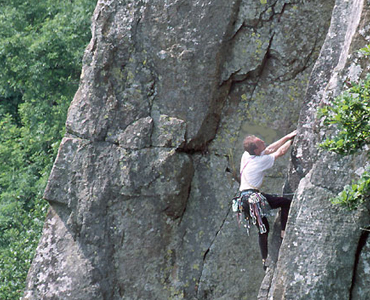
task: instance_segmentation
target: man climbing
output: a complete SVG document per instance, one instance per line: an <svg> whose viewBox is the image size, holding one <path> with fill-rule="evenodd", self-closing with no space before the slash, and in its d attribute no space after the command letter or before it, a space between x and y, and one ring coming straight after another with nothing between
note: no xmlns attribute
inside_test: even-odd
<svg viewBox="0 0 370 300"><path fill-rule="evenodd" d="M269 223L261 208L266 201L272 209L281 208L281 238L284 238L286 224L288 216L291 200L283 197L279 197L259 192L264 176L264 172L272 167L276 158L280 157L287 153L297 132L293 131L266 148L264 141L253 135L250 135L245 138L243 144L245 152L242 157L240 166L241 182L239 190L240 190L243 203L243 207L245 214L249 214L252 219L254 219L259 230L259 243L262 259L263 266L266 271L266 261L268 254L268 241Z"/></svg>

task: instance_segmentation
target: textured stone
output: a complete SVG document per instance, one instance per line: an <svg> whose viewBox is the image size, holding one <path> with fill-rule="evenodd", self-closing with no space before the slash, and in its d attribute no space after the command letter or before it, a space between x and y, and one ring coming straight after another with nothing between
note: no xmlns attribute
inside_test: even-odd
<svg viewBox="0 0 370 300"><path fill-rule="evenodd" d="M99 0L93 17L92 39L85 53L80 86L70 107L67 120L67 133L62 142L44 194L51 206L42 237L28 277L24 300L69 299L77 300L166 299L361 299L368 293L368 238L360 228L370 224L368 211L364 208L353 213L332 206L327 200L355 177L366 161L366 154L345 158L318 152L316 145L327 133L316 118L317 107L329 101L343 89L342 82L364 76L369 61L356 52L369 39L368 12L364 1L337 0L333 11L334 1L284 1L224 0L168 1ZM278 161L265 180L264 192L280 193L295 194L285 239L280 247L278 213L270 218L270 267L265 277L261 264L255 227L248 237L230 210L230 201L238 186L239 161L242 153L242 140L246 134L257 134L269 143L294 129L298 121L299 131L288 168L289 155Z"/></svg>
<svg viewBox="0 0 370 300"><path fill-rule="evenodd" d="M164 147L169 147L180 148L185 144L186 125L184 121L169 116L161 115L158 120L157 125L153 134L153 146Z"/></svg>
<svg viewBox="0 0 370 300"><path fill-rule="evenodd" d="M132 124L128 126L122 133L119 132L115 134L108 132L108 137L107 135L106 141L118 144L124 148L131 149L138 149L149 148L151 145L151 134L153 130L153 121L151 117L146 117L136 121Z"/></svg>
<svg viewBox="0 0 370 300"><path fill-rule="evenodd" d="M33 260L33 265L29 272L29 276L33 279L28 282L27 291L22 299L103 299L100 289L100 282L94 280L94 269L90 260L85 256L84 251L80 248L66 222L66 218L69 212L62 207L54 206L49 212L45 223L44 234L40 241L40 245ZM79 285L79 289L74 288Z"/></svg>
<svg viewBox="0 0 370 300"><path fill-rule="evenodd" d="M369 298L370 294L370 287L369 283L370 271L370 242L368 230L363 228L360 230L364 230L362 237L360 241L358 251L359 249L360 255L358 256L357 267L356 272L354 280L354 284L352 287L352 299L364 299Z"/></svg>
<svg viewBox="0 0 370 300"><path fill-rule="evenodd" d="M328 34L310 78L305 101L299 121L299 133L296 139L293 161L286 186L287 190L297 190L293 202L288 222L286 236L280 250L280 257L273 277L270 282L271 290L260 299L296 299L298 294L300 299L362 299L366 292L361 290L361 286L370 284L363 268L357 268L359 257L364 258L363 249L359 245L364 244L366 240L359 227L368 225L370 221L368 208L362 206L358 211L350 212L333 206L329 200L354 179L359 178L358 170L367 164L368 153L364 151L354 156L343 157L318 150L317 143L331 133L322 128L316 114L317 108L328 103L345 88L344 84L348 79L354 64L361 66L366 58L359 59L357 50L365 46L363 38L359 33L365 34L364 25L369 17L368 7L364 1L336 1ZM361 77L367 73L361 71Z"/></svg>
<svg viewBox="0 0 370 300"><path fill-rule="evenodd" d="M273 279L269 299L295 299L298 293L300 299L324 299L330 297L334 299L350 299L349 289L352 284L353 269L358 241L360 236L359 225L368 219L364 211L353 213L334 207L328 199L334 195L327 190L313 185L307 175L298 188L290 214L286 237L282 245L275 275Z"/></svg>

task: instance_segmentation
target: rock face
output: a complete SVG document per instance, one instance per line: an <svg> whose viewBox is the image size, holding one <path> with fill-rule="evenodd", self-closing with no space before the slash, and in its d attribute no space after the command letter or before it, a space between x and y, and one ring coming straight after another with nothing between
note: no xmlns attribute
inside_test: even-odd
<svg viewBox="0 0 370 300"><path fill-rule="evenodd" d="M329 103L342 89L345 82L356 81L366 75L369 61L357 51L366 45L370 34L368 25L370 14L368 3L364 1L337 1L333 11L330 28L318 59L312 72L299 122L300 133L296 140L295 155L287 186L297 192L290 213L287 235L281 247L279 260L271 282L269 294L260 299L297 299L297 295L302 299L368 299L370 295L368 268L364 267L364 259L369 264L367 249L368 232L362 229L370 224L369 207L353 212L342 210L330 204L327 200L342 190L344 185L350 183L352 179L357 177L362 167L368 164L366 160L367 154L364 150L355 157L342 157L325 152L319 152L315 144L321 140L326 133L316 116L317 107Z"/></svg>
<svg viewBox="0 0 370 300"><path fill-rule="evenodd" d="M158 299L344 299L365 299L369 293L369 244L367 232L359 229L369 224L369 212L364 208L354 212L343 211L331 205L328 199L354 178L359 168L365 164L366 155L343 158L317 151L316 144L326 134L316 117L316 108L340 92L346 80L364 76L368 62L355 51L365 45L369 35L367 1L257 1L251 0L147 1L99 0L94 13L91 42L86 50L80 86L70 107L67 122L67 132L61 144L45 193L51 206L37 252L30 270L24 300L64 299L83 300ZM255 227L249 236L238 225L230 209L231 199L238 187L236 179L245 134L258 134L269 143L298 126L299 130L289 167L289 157L280 160L265 180L264 191L280 194L282 185L287 196L295 192L286 236L280 249L279 226L271 216L270 252L271 266L266 276L261 266Z"/></svg>

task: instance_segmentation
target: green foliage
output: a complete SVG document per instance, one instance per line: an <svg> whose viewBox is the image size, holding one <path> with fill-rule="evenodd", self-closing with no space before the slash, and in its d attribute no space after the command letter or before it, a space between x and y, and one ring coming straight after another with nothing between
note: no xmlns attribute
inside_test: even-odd
<svg viewBox="0 0 370 300"><path fill-rule="evenodd" d="M18 202L13 202L11 210L12 214L11 216L8 215L10 210L9 207L1 207L1 211L2 217L0 221L1 230L5 232L1 235L0 244L1 248L0 255L0 279L1 277L0 291L1 299L19 299L23 291L26 275L34 254L36 244L39 238L43 225L44 217L46 210L45 204L42 200L38 199L33 202L33 209L27 211L18 206ZM13 222L8 222L8 217L12 217Z"/></svg>
<svg viewBox="0 0 370 300"><path fill-rule="evenodd" d="M370 45L368 45L365 47L360 49L359 52L364 55L367 56L369 56L370 54Z"/></svg>
<svg viewBox="0 0 370 300"><path fill-rule="evenodd" d="M366 201L370 195L370 173L368 168L362 175L360 179L355 183L345 186L343 191L338 194L338 196L332 199L332 204L338 204L347 208L351 210L356 209L358 206Z"/></svg>
<svg viewBox="0 0 370 300"><path fill-rule="evenodd" d="M359 149L370 142L370 76L368 76L366 80L354 85L349 89L336 98L331 106L327 106L321 109L321 116L325 116L324 125L329 126L335 124L337 127L338 132L334 138L335 139L326 139L320 146L324 148L337 153L346 155L355 153Z"/></svg>
<svg viewBox="0 0 370 300"><path fill-rule="evenodd" d="M330 106L326 106L319 110L319 116L324 118L323 124L329 127L334 125L337 133L333 139L327 139L319 145L324 149L340 154L345 155L353 154L370 142L370 75L364 80L352 85L349 89L336 98ZM356 208L359 204L363 203L370 194L370 171L368 168L362 175L359 181L345 187L344 189L336 198L332 199L333 203L342 205L350 209Z"/></svg>
<svg viewBox="0 0 370 300"><path fill-rule="evenodd" d="M40 236L47 205L42 196L60 141L64 133L64 126L68 107L78 87L83 52L90 39L90 19L97 0L76 0L72 1L50 0L0 0L0 174L0 299L8 300L19 299L23 290L28 269Z"/></svg>

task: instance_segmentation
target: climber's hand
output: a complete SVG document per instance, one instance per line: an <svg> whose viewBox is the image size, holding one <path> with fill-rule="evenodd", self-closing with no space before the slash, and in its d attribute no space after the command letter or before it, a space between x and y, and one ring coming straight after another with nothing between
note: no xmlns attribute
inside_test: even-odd
<svg viewBox="0 0 370 300"><path fill-rule="evenodd" d="M294 130L294 131L288 134L287 137L287 138L292 139L297 135L297 130Z"/></svg>

